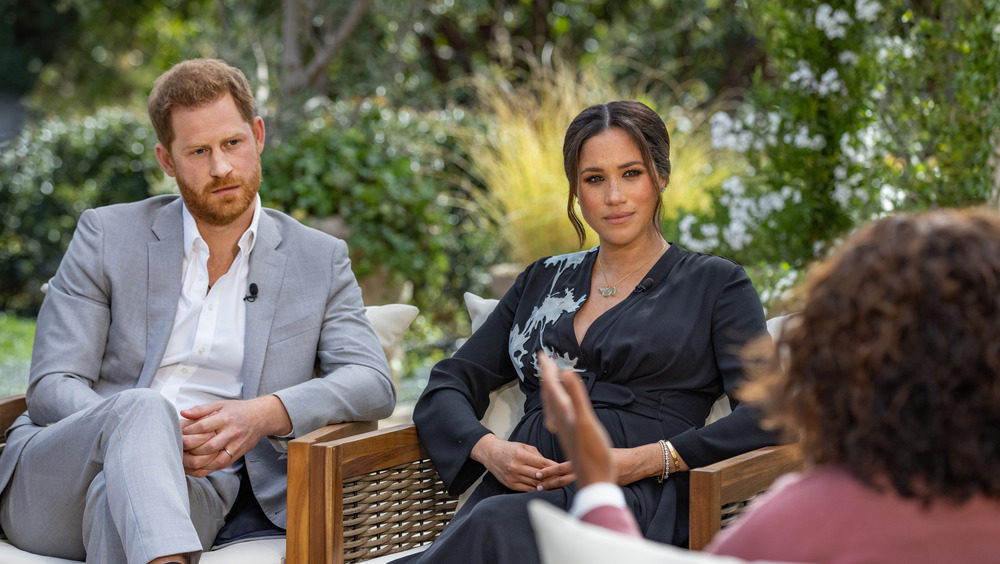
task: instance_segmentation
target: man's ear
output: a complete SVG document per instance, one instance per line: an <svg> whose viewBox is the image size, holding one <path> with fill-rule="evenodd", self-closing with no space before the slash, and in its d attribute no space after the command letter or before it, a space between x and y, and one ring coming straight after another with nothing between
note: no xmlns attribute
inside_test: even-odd
<svg viewBox="0 0 1000 564"><path fill-rule="evenodd" d="M166 174L171 177L175 177L175 167L171 156L169 152L161 143L157 143L154 148L154 150L158 163Z"/></svg>
<svg viewBox="0 0 1000 564"><path fill-rule="evenodd" d="M262 153L264 147L265 135L265 129L263 119L259 116L255 116L252 125L253 134L257 145L258 154Z"/></svg>

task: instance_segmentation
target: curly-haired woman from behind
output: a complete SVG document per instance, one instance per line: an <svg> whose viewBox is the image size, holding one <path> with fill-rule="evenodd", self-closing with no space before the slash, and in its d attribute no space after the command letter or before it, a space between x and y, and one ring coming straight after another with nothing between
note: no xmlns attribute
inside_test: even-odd
<svg viewBox="0 0 1000 564"><path fill-rule="evenodd" d="M766 424L779 428L799 443L810 465L804 473L783 477L733 525L721 532L705 550L752 560L847 564L937 562L983 563L1000 561L1000 215L984 210L930 212L886 218L862 229L808 277L801 313L788 322L775 347L768 340L744 350L750 380L740 397L763 409ZM582 520L638 536L631 513L600 494L614 478L609 439L589 406L581 380L570 371L559 372L554 362L540 357L546 426L555 431L574 466L581 488L575 500L604 498L604 505L575 510Z"/></svg>
<svg viewBox="0 0 1000 564"><path fill-rule="evenodd" d="M836 563L875 562L997 562L1000 558L1000 217L987 210L937 211L883 219L861 230L808 279L803 310L778 340L783 355L779 363L769 342L750 362L749 372L756 375L743 397L762 406L772 422L796 436L812 467L810 471L784 479L737 524L720 534L708 550L749 559Z"/></svg>

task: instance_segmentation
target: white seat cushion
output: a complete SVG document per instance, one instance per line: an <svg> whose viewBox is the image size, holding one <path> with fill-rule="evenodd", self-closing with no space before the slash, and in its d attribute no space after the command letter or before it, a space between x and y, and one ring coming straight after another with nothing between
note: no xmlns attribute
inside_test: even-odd
<svg viewBox="0 0 1000 564"><path fill-rule="evenodd" d="M530 500L528 507L529 517L535 532L542 564L607 564L612 561L632 564L738 564L746 562L736 558L689 550L630 536L577 520L561 509L541 500Z"/></svg>
<svg viewBox="0 0 1000 564"><path fill-rule="evenodd" d="M283 564L286 550L285 538L272 538L244 542L233 544L220 549L203 553L200 562L204 564ZM0 561L4 564L79 564L75 561L29 553L16 548L5 539L0 541Z"/></svg>

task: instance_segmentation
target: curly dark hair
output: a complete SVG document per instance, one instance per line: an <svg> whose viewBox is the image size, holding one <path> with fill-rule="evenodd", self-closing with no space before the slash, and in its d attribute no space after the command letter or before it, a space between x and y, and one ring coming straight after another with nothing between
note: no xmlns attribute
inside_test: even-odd
<svg viewBox="0 0 1000 564"><path fill-rule="evenodd" d="M742 396L762 409L768 425L788 431L814 465L842 464L860 480L879 489L889 485L902 496L928 502L942 498L960 502L976 495L1000 499L1000 246L1000 216L986 209L944 210L885 218L861 229L808 277L801 312L789 320L775 347L758 343L745 355L751 379Z"/></svg>

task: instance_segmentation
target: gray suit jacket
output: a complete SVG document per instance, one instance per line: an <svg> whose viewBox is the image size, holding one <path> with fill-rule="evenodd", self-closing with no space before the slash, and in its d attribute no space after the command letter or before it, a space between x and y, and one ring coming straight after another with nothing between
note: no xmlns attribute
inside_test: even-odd
<svg viewBox="0 0 1000 564"><path fill-rule="evenodd" d="M38 318L27 396L28 409L8 431L8 444L0 460L0 491L6 487L23 446L39 429L125 389L149 386L161 362L172 327L181 288L183 249L182 204L179 196L172 195L84 211L69 248L51 282ZM360 289L351 270L345 242L312 229L279 212L264 208L249 265L249 281L258 284L259 298L246 306L245 356L241 372L244 400L271 393L279 397L289 412L296 437L333 422L380 419L390 414L396 400L385 356L364 311ZM287 456L265 439L244 456L254 493L268 517L281 528L286 527Z"/></svg>

